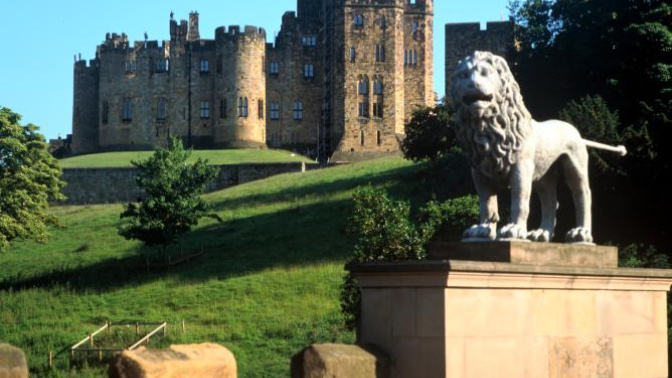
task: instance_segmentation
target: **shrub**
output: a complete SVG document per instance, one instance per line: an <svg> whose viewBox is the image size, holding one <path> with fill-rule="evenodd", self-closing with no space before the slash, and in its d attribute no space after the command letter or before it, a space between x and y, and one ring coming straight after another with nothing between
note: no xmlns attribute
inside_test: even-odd
<svg viewBox="0 0 672 378"><path fill-rule="evenodd" d="M416 110L411 119L405 126L405 138L400 145L405 158L414 161L419 161L426 160L435 161L455 148L456 144L456 137L455 128L452 121L453 113L450 107L446 104L442 104L434 107L427 107Z"/></svg>

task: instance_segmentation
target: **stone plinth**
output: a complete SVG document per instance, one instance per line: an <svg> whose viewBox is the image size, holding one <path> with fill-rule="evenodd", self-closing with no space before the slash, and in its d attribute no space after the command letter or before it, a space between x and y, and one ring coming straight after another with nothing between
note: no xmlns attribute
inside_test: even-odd
<svg viewBox="0 0 672 378"><path fill-rule="evenodd" d="M392 377L641 377L667 377L667 309L666 294L672 283L672 271L662 270L560 265L542 265L532 257L535 252L511 253L517 263L454 260L354 265L350 267L362 287L360 343L377 345L392 359ZM480 257L484 245L470 244ZM587 261L573 258L569 250L567 254L565 261ZM545 249L537 244L523 243L534 249Z"/></svg>

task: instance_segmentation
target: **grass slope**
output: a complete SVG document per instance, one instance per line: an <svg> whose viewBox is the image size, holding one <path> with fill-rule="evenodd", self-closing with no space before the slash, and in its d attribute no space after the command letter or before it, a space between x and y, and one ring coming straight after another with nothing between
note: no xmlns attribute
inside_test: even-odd
<svg viewBox="0 0 672 378"><path fill-rule="evenodd" d="M233 150L194 150L190 160L194 160L200 158L208 159L210 163L219 165L226 164L257 163L300 162L302 161L311 162L313 161L303 156L294 154L293 157L291 152L283 150L265 150L243 149L235 149ZM61 158L60 163L63 168L92 168L115 167L131 167L131 160L140 160L148 158L153 152L151 151L129 151L127 152L112 152L84 155L62 159Z"/></svg>
<svg viewBox="0 0 672 378"><path fill-rule="evenodd" d="M422 167L396 157L304 173L285 174L206 195L225 222L204 221L183 242L184 250L206 249L206 256L170 270L145 271L142 258L143 250L138 243L126 241L115 234L121 205L59 207L52 210L62 221L65 227L53 230L49 244L16 243L10 251L0 255L0 340L19 346L26 351L33 374L47 374L46 366L48 350L61 351L107 321L140 320L169 322L169 335L155 346L192 342L215 342L224 344L235 352L241 377L288 377L290 356L313 342L354 342L354 335L343 328L338 297L344 262L352 247L353 239L344 234L353 189L366 183L385 188L398 197L422 199L430 196ZM77 375L105 376L103 368L74 372L62 367L49 374L56 376ZM184 318L188 331L183 334L178 325ZM66 364L66 353L56 358L60 365Z"/></svg>

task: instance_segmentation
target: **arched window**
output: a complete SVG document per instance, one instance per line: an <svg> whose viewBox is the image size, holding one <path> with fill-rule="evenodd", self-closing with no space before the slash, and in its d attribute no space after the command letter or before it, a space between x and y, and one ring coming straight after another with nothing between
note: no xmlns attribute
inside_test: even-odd
<svg viewBox="0 0 672 378"><path fill-rule="evenodd" d="M203 58L203 59L200 60L200 72L203 73L209 73L209 62L208 60Z"/></svg>
<svg viewBox="0 0 672 378"><path fill-rule="evenodd" d="M368 79L366 76L362 77L360 75L360 78L358 82L358 93L361 95L368 95Z"/></svg>
<svg viewBox="0 0 672 378"><path fill-rule="evenodd" d="M383 45L377 44L375 50L375 58L376 62L385 62L386 58L385 57L385 46Z"/></svg>
<svg viewBox="0 0 672 378"><path fill-rule="evenodd" d="M355 16L354 14L353 20L354 26L360 28L364 26L364 16L360 14L356 14Z"/></svg>
<svg viewBox="0 0 672 378"><path fill-rule="evenodd" d="M167 103L165 98L160 97L157 101L157 114L156 116L157 120L165 120L167 116Z"/></svg>
<svg viewBox="0 0 672 378"><path fill-rule="evenodd" d="M301 101L299 100L294 101L293 116L294 120L302 120L303 118L303 105Z"/></svg>
<svg viewBox="0 0 672 378"><path fill-rule="evenodd" d="M382 76L377 76L374 80L374 88L373 88L375 95L382 96L383 94L383 81Z"/></svg>

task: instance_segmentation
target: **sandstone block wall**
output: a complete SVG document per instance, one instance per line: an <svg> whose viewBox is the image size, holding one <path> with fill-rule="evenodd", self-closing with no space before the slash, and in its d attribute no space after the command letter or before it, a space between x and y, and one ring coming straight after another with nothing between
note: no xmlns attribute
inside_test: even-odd
<svg viewBox="0 0 672 378"><path fill-rule="evenodd" d="M68 184L62 189L62 193L68 197L67 201L60 202L61 205L72 205L132 202L145 195L138 187L135 182L137 168L82 168L80 169L64 169L62 178ZM221 165L219 174L209 185L205 192L216 191L240 184L265 178L282 173L302 172L303 163L274 163L272 164L257 164Z"/></svg>

